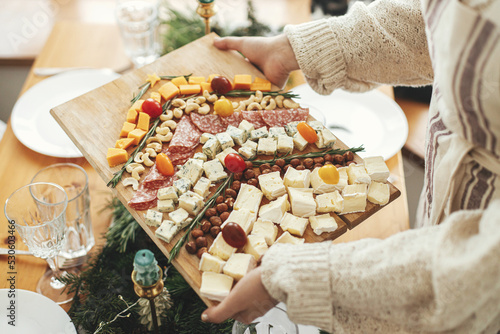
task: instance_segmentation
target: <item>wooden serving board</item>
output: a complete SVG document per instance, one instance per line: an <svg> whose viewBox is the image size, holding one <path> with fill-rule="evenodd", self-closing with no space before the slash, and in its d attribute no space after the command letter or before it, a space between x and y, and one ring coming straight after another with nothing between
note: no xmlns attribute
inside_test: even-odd
<svg viewBox="0 0 500 334"><path fill-rule="evenodd" d="M130 105L130 100L138 91L138 87L144 83L148 74L155 73L159 75L184 75L192 73L197 76L206 76L215 73L231 78L236 74L249 74L263 78L263 74L235 51L221 51L212 46L216 34L210 34L164 56L153 63L125 75L114 81L52 109L51 113L100 176L107 182L113 177L113 173L120 170L120 166L109 168L106 158L107 149L114 146ZM357 225L380 209L380 206L368 203L366 212L339 216L334 215L339 227L335 232L316 236L310 227L306 230L305 236L307 242L315 242L336 238ZM178 234L169 245L154 235L156 228L146 225L144 221L144 211L135 211L126 205L135 192L130 187L125 188L119 182L114 192L165 255L169 257L170 251L182 234ZM201 274L198 269L199 259L187 253L184 246L172 263L198 294L201 283ZM401 194L391 183L391 202ZM336 146L343 148L348 148L339 140ZM207 305L213 305L212 301L202 298ZM157 90L161 84L157 84L152 90ZM357 155L354 161L361 161Z"/></svg>

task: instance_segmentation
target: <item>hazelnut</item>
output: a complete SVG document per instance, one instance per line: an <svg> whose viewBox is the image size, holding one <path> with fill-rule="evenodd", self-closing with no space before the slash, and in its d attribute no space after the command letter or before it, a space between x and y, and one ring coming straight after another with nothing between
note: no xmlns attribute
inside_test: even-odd
<svg viewBox="0 0 500 334"><path fill-rule="evenodd" d="M242 179L243 175L243 173L241 172L237 172L239 173L234 173L234 180L236 180L240 181Z"/></svg>
<svg viewBox="0 0 500 334"><path fill-rule="evenodd" d="M309 169L309 168L313 167L314 163L313 159L309 158L305 158L307 159L304 159L303 163L305 167Z"/></svg>
<svg viewBox="0 0 500 334"><path fill-rule="evenodd" d="M325 164L323 165L333 165L333 162L329 161L325 161Z"/></svg>
<svg viewBox="0 0 500 334"><path fill-rule="evenodd" d="M191 254L195 254L197 252L197 248L195 243L194 241L190 241L186 243L185 246L186 251Z"/></svg>
<svg viewBox="0 0 500 334"><path fill-rule="evenodd" d="M349 161L345 164L348 166L352 164L357 164L353 161Z"/></svg>
<svg viewBox="0 0 500 334"><path fill-rule="evenodd" d="M281 159L277 159L275 163L275 165L276 165L282 168L286 165L286 161L284 159L280 158Z"/></svg>
<svg viewBox="0 0 500 334"><path fill-rule="evenodd" d="M319 163L316 163L314 166L314 168L318 168L319 166L319 168L323 167L323 164Z"/></svg>
<svg viewBox="0 0 500 334"><path fill-rule="evenodd" d="M296 165L296 170L304 170L307 168L303 165L298 165L297 167Z"/></svg>
<svg viewBox="0 0 500 334"><path fill-rule="evenodd" d="M191 235L192 239L197 239L197 238L202 236L204 235L204 231L202 229L196 228L191 231ZM207 222L209 223L208 220Z"/></svg>
<svg viewBox="0 0 500 334"><path fill-rule="evenodd" d="M259 179L253 178L249 180L246 182L250 185L257 187L259 183L258 180Z"/></svg>
<svg viewBox="0 0 500 334"><path fill-rule="evenodd" d="M195 241L195 243L198 248L207 247L208 243L207 244L207 240L206 238L202 236L203 237L198 237Z"/></svg>
<svg viewBox="0 0 500 334"><path fill-rule="evenodd" d="M212 226L212 224L207 220L203 220L201 223L201 229L204 233L208 233L209 231Z"/></svg>
<svg viewBox="0 0 500 334"><path fill-rule="evenodd" d="M230 197L231 198L227 198L224 203L228 206L228 209L232 209L235 201L235 199Z"/></svg>
<svg viewBox="0 0 500 334"><path fill-rule="evenodd" d="M246 165L246 169L253 169L253 163L251 161L246 161L245 163Z"/></svg>
<svg viewBox="0 0 500 334"><path fill-rule="evenodd" d="M203 247L199 249L198 248L197 254L198 258L200 258L201 260L202 255L207 252L208 252L208 251L207 247Z"/></svg>
<svg viewBox="0 0 500 334"><path fill-rule="evenodd" d="M330 154L325 154L324 158L325 162L333 162L333 156Z"/></svg>
<svg viewBox="0 0 500 334"><path fill-rule="evenodd" d="M336 168L339 168L344 167L342 165L338 164L335 165Z"/></svg>
<svg viewBox="0 0 500 334"><path fill-rule="evenodd" d="M286 172L291 166L292 165L288 164L286 165L282 168L283 172L285 172L286 174Z"/></svg>
<svg viewBox="0 0 500 334"><path fill-rule="evenodd" d="M281 170L280 166L276 165L273 165L271 169L272 172L276 172L276 171L281 173L282 170Z"/></svg>
<svg viewBox="0 0 500 334"><path fill-rule="evenodd" d="M222 224L222 220L221 218L217 216L214 216L210 218L210 223L214 226L220 226Z"/></svg>
<svg viewBox="0 0 500 334"><path fill-rule="evenodd" d="M296 167L300 165L301 163L301 161L297 158L295 158L291 160L290 163L293 167Z"/></svg>
<svg viewBox="0 0 500 334"><path fill-rule="evenodd" d="M221 229L221 227L219 226L213 226L210 230L210 235L214 238L220 233Z"/></svg>
<svg viewBox="0 0 500 334"><path fill-rule="evenodd" d="M220 214L220 218L222 222L225 222L228 218L230 214L229 212L224 212Z"/></svg>
<svg viewBox="0 0 500 334"><path fill-rule="evenodd" d="M317 157L313 159L314 163L317 164L323 164L324 162L324 158L322 157Z"/></svg>
<svg viewBox="0 0 500 334"><path fill-rule="evenodd" d="M338 154L337 154L333 156L333 161L337 164L343 164L344 162L344 157L342 155Z"/></svg>
<svg viewBox="0 0 500 334"><path fill-rule="evenodd" d="M251 178L254 178L255 177L255 173L253 169L249 169L244 172L244 176L247 180Z"/></svg>
<svg viewBox="0 0 500 334"><path fill-rule="evenodd" d="M350 151L348 151L343 154L343 157L346 162L351 161L354 159L354 154Z"/></svg>
<svg viewBox="0 0 500 334"><path fill-rule="evenodd" d="M239 181L233 181L232 186L231 184L231 189L235 190L237 192L239 191L241 184L241 182Z"/></svg>
<svg viewBox="0 0 500 334"><path fill-rule="evenodd" d="M228 205L224 203L221 203L216 205L216 210L220 213L226 212L228 209Z"/></svg>
<svg viewBox="0 0 500 334"><path fill-rule="evenodd" d="M219 204L224 202L224 196L221 195L217 197L216 200L216 204Z"/></svg>
<svg viewBox="0 0 500 334"><path fill-rule="evenodd" d="M261 165L260 164L259 168L261 172L266 169L270 169L271 168L270 164L266 163L265 163Z"/></svg>
<svg viewBox="0 0 500 334"><path fill-rule="evenodd" d="M267 174L271 172L271 169L266 169L262 171L262 174Z"/></svg>
<svg viewBox="0 0 500 334"><path fill-rule="evenodd" d="M230 189L226 189L225 193L226 197L236 198L237 194L235 190L228 188Z"/></svg>
<svg viewBox="0 0 500 334"><path fill-rule="evenodd" d="M209 218L217 215L217 210L214 208L210 208L206 210L205 215L205 216Z"/></svg>

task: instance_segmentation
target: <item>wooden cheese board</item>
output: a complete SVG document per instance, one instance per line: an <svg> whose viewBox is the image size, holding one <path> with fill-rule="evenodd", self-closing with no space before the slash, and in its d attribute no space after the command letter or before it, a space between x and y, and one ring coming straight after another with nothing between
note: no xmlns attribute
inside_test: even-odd
<svg viewBox="0 0 500 334"><path fill-rule="evenodd" d="M198 76L206 76L215 73L231 78L236 74L247 74L263 78L263 74L236 52L219 50L212 46L216 34L210 34L164 56L151 64L124 75L114 81L52 109L51 113L93 167L106 183L110 181L116 171L120 170L120 166L110 168L106 159L107 148L114 146L130 105L130 100L144 82L148 74L155 73L162 75L183 75L192 73ZM318 236L308 227L304 236L307 242L316 242L336 238L356 226L383 207L367 202L366 212L349 214L340 216L334 215L339 227L336 231ZM134 194L134 190L119 183L113 191L163 253L168 257L177 240L182 236L183 232L179 233L169 245L155 236L156 227L145 225L144 211L137 211L128 207L127 203ZM172 263L198 294L201 283L201 273L198 269L199 259L194 255L188 254L183 247ZM390 203L400 195L400 191L390 183ZM344 149L348 147L339 140L334 146ZM212 301L202 298L207 305L212 305ZM353 161L362 161L357 155Z"/></svg>

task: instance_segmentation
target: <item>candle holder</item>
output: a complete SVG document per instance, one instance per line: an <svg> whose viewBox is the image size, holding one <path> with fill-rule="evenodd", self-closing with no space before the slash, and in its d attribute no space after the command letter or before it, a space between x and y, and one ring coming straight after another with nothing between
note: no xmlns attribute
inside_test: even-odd
<svg viewBox="0 0 500 334"><path fill-rule="evenodd" d="M210 18L216 14L217 12L217 8L215 5L215 1L213 0L198 0L199 5L196 11L197 14L201 16L204 19L205 23L205 35L208 35L210 32Z"/></svg>
<svg viewBox="0 0 500 334"><path fill-rule="evenodd" d="M141 298L145 298L149 300L152 317L155 333L159 333L158 322L156 311L156 308L154 300L156 297L162 293L164 286L163 277L163 273L160 266L157 266L159 271L159 278L154 284L147 286L142 285L136 281L136 277L137 271L133 270L131 277L134 284L134 290L137 295Z"/></svg>

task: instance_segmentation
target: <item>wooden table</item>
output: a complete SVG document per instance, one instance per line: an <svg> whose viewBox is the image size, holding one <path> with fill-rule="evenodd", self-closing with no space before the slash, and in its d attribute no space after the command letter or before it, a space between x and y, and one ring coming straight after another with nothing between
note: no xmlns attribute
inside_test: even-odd
<svg viewBox="0 0 500 334"><path fill-rule="evenodd" d="M56 24L45 46L32 67L45 66L83 66L110 67L127 60L122 50L117 29L114 25L98 25L69 22L62 22ZM111 193L106 187L104 182L83 158L77 159L61 159L41 155L23 146L15 137L9 124L6 132L0 144L0 203L5 203L6 198L16 189L28 183L36 172L50 164L69 161L80 165L85 168L89 175L91 202L91 210L94 232L98 244L103 244L101 236L106 230L110 221L110 211L100 212L111 197ZM401 152L386 162L391 170L392 181L403 193L396 201L335 241L336 242L346 242L367 237L384 238L409 228L409 222ZM31 256L16 256L16 288L34 291L38 280L48 267L45 261ZM6 279L7 265L7 256L0 256L0 288L9 288ZM2 214L0 220L0 247L7 247L7 220ZM22 93L41 80L30 72L22 91ZM100 34L93 34L94 38L88 38L88 32L93 29L98 30ZM18 237L16 244L18 249L27 249ZM392 96L392 89L384 88L385 92Z"/></svg>

